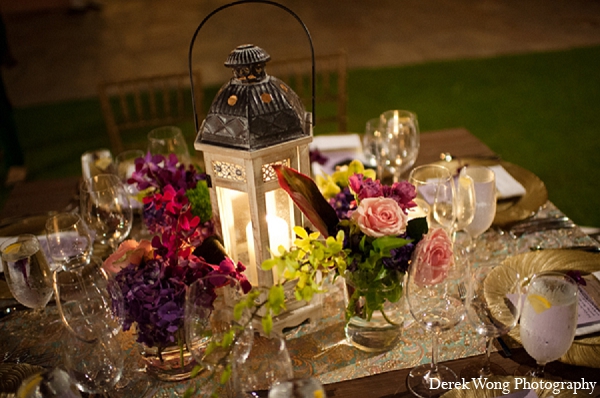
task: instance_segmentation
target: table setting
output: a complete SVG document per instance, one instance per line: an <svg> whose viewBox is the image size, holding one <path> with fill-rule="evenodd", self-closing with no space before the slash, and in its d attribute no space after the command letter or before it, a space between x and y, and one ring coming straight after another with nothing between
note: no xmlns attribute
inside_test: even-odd
<svg viewBox="0 0 600 398"><path fill-rule="evenodd" d="M239 3L266 3L294 16L306 33L313 59L313 101L310 113L287 84L265 71L271 55L252 43L236 47L225 60L234 75L217 94L203 122L195 112L196 141L193 146L204 162L196 164L177 126L161 126L148 132L147 147L112 155L107 148L82 153L82 176L54 185L45 198L34 194L45 182L15 188L7 201L0 224L2 272L0 283L0 396L21 397L190 397L195 396L252 397L398 396L435 397L559 397L582 393L600 397L600 254L600 243L588 236L550 201L544 183L534 173L502 159L464 128L421 133L416 112L391 108L366 122L364 134L342 132L313 139L314 99L314 51L309 31L291 9L271 1L243 1L222 5L202 21L191 39L189 59L191 73L194 42L208 18Z"/></svg>

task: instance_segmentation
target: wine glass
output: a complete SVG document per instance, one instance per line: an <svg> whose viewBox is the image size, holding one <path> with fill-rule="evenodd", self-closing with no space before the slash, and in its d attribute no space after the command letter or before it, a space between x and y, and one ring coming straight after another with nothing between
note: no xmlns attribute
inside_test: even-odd
<svg viewBox="0 0 600 398"><path fill-rule="evenodd" d="M475 190L473 181L470 177L460 173L458 177L449 181L440 181L436 188L436 192L432 211L434 219L443 227L447 230L455 243L459 243L467 247L470 243L470 237L466 234L459 233L472 222L475 214L476 206Z"/></svg>
<svg viewBox="0 0 600 398"><path fill-rule="evenodd" d="M234 317L234 307L241 300L243 293L240 283L235 278L219 275L209 275L193 282L186 291L186 300L184 318L184 325L186 344L196 362L208 370L216 370L230 364L233 357L243 360L247 358L252 345L253 333L250 311L246 309L240 313L239 320ZM232 345L220 346L225 338L233 336Z"/></svg>
<svg viewBox="0 0 600 398"><path fill-rule="evenodd" d="M191 160L187 144L180 128L173 126L164 126L151 130L148 134L148 150L152 155L159 154L168 157L169 154L174 153L177 157L180 163L187 165L191 164Z"/></svg>
<svg viewBox="0 0 600 398"><path fill-rule="evenodd" d="M408 180L415 188L417 196L414 200L417 205L415 211L418 211L417 216L426 216L430 226L433 221L431 212L438 186L443 185L450 185L452 180L452 176L449 169L443 166L434 164L429 164L416 167L410 172Z"/></svg>
<svg viewBox="0 0 600 398"><path fill-rule="evenodd" d="M90 262L68 270L60 270L54 274L54 289L58 308L66 333L61 347L65 369L73 379L81 391L88 393L101 393L106 394L114 388L122 375L124 364L124 352L120 344L118 335L121 331L121 324L124 308L122 292L115 281L110 280L103 270L99 259L93 258Z"/></svg>
<svg viewBox="0 0 600 398"><path fill-rule="evenodd" d="M396 182L400 181L402 174L411 168L414 164L418 155L420 142L419 137L419 128L416 114L403 110L392 110L381 113L380 118L379 132L381 132L377 146L378 166L378 176L382 181L386 179L391 175L392 182Z"/></svg>
<svg viewBox="0 0 600 398"><path fill-rule="evenodd" d="M53 262L64 269L66 269L89 262L93 248L93 240L87 225L77 213L65 212L53 215L48 218L45 226L49 252Z"/></svg>
<svg viewBox="0 0 600 398"><path fill-rule="evenodd" d="M496 191L495 174L491 169L481 166L466 166L459 174L470 177L473 181L475 189L476 207L475 214L472 221L464 228L469 234L472 241L469 251L473 252L477 247L477 241L480 236L491 227L496 213Z"/></svg>
<svg viewBox="0 0 600 398"><path fill-rule="evenodd" d="M457 381L457 376L451 369L438 363L438 342L440 333L453 328L465 318L465 309L461 296L462 287L467 274L464 253L456 247L452 248L451 239L442 228L436 228L431 230L416 247L408 274L405 292L411 315L423 327L432 334L432 359L430 364L425 364L414 367L409 373L407 383L409 390L418 397L436 397L445 392L444 386L450 385L444 383ZM443 241L443 245L436 249L439 255L442 246L445 260L436 265L429 263L430 256L424 255L434 240L439 244ZM442 263L450 266L441 267Z"/></svg>
<svg viewBox="0 0 600 398"><path fill-rule="evenodd" d="M115 174L101 174L94 177L83 180L80 190L80 208L82 217L89 227L95 231L95 240L104 245L109 245L113 251L125 239L131 230L133 215L128 193L121 181Z"/></svg>
<svg viewBox="0 0 600 398"><path fill-rule="evenodd" d="M236 397L246 397L250 398L254 397L261 396L261 391L267 391L276 383L285 381L293 378L293 366L283 337L272 333L269 337L261 336L255 336L250 352L246 355L235 358L233 365L231 384Z"/></svg>
<svg viewBox="0 0 600 398"><path fill-rule="evenodd" d="M23 234L16 237L7 238L0 246L4 276L10 291L15 299L23 305L34 310L32 314L40 317L43 310L53 295L52 282L52 271L36 236L29 234Z"/></svg>
<svg viewBox="0 0 600 398"><path fill-rule="evenodd" d="M466 300L467 318L478 334L484 336L486 340L485 362L481 365L472 365L465 368L461 371L461 376L468 380L473 378L486 377L494 375L507 375L506 371L500 366L490 362L491 347L494 338L504 335L515 327L520 316L522 299L521 288L521 281L519 273L511 267L498 264L485 264L474 270L470 280Z"/></svg>
<svg viewBox="0 0 600 398"><path fill-rule="evenodd" d="M545 378L544 369L547 363L558 359L568 351L573 341L577 327L578 293L577 283L568 275L558 272L545 272L534 275L527 286L527 291L522 310L520 324L520 336L523 346L529 355L536 360L536 367L526 374L528 376Z"/></svg>

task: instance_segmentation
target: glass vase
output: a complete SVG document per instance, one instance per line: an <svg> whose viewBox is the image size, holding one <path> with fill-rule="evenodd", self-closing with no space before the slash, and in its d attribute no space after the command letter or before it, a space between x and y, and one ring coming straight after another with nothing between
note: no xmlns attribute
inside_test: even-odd
<svg viewBox="0 0 600 398"><path fill-rule="evenodd" d="M359 297L354 304L354 311L355 315L349 318L345 326L345 334L349 343L361 350L367 352L383 352L391 350L399 343L403 329L403 323L408 310L403 296L395 302L385 301L381 310L375 310L369 320L365 310L365 292L358 291ZM346 283L347 297L350 297L357 291L348 281Z"/></svg>
<svg viewBox="0 0 600 398"><path fill-rule="evenodd" d="M163 381L180 381L189 379L191 375L192 370L196 364L190 352L185 344L181 348L177 345L166 347L159 351L156 347L149 347L140 343L140 351L145 367L146 373L156 379Z"/></svg>

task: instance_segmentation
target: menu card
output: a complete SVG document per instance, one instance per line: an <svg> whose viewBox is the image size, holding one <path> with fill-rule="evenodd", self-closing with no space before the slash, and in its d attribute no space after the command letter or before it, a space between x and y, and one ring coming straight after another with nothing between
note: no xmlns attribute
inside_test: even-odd
<svg viewBox="0 0 600 398"><path fill-rule="evenodd" d="M600 331L600 270L590 275L586 275L584 278L586 285L579 285L578 321L578 326L576 332L576 336L579 336Z"/></svg>

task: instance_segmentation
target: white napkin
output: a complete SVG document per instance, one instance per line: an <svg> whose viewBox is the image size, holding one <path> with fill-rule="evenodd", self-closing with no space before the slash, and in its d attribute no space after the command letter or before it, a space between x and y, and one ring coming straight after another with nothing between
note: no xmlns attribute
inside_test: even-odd
<svg viewBox="0 0 600 398"><path fill-rule="evenodd" d="M359 134L341 134L339 135L325 135L313 137L313 140L309 146L311 150L318 149L324 156L328 158L327 162L323 165L316 163L312 163L312 170L314 175L318 175L323 173L331 175L335 170L336 164L346 160L360 160L363 164L367 164L363 154L361 140Z"/></svg>
<svg viewBox="0 0 600 398"><path fill-rule="evenodd" d="M497 193L498 191L498 199L505 199L515 197L522 196L526 193L526 189L500 165L495 165L489 167L495 174Z"/></svg>

